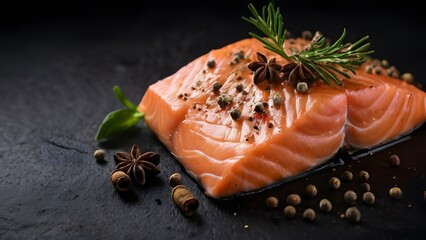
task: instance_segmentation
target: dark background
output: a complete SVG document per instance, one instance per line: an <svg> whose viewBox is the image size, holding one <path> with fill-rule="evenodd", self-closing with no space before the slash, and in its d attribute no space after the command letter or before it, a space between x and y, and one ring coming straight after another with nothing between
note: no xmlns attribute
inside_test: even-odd
<svg viewBox="0 0 426 240"><path fill-rule="evenodd" d="M171 74L196 57L246 37L253 28L241 20L241 16L248 16L247 1L218 2L214 1L106 1L18 1L0 6L0 160L1 164L0 185L0 239L143 239L234 238L265 239L294 238L319 239L340 238L412 239L424 233L423 224L426 220L426 205L422 199L426 184L425 148L426 132L424 126L416 131L412 139L348 165L331 169L253 196L244 197L231 201L217 201L207 198L188 175L184 174L184 182L200 200L199 213L190 218L184 216L171 202L167 180L169 175L183 170L144 124L116 141L99 145L94 139L97 127L107 113L121 107L112 94L112 86L118 84L131 100L138 103L149 85ZM368 34L377 57L387 59L402 72L412 72L416 80L426 85L425 60L426 48L424 44L426 25L420 18L422 9L413 2L362 1L332 3L325 1L277 1L282 9L285 25L295 36L304 30L318 30L335 40L345 26L348 31L348 41L354 41ZM115 165L111 156L118 150L128 151L135 142L145 151L152 150L160 152L162 173L149 184L128 194L118 194L107 180ZM364 216L360 224L351 224L339 217L346 207L342 199L345 189L353 189L359 192L357 179L342 185L341 191L331 192L327 190L327 179L347 169L356 174L362 169L370 171L372 190L376 195L377 201L373 208L357 202ZM285 196L295 192L301 194L307 182L316 184L320 190L320 196L312 200L303 198L296 220L286 220L282 214ZM306 223L301 218L301 212L307 207L317 208L320 197L328 197L336 206L331 214L318 213L315 223ZM405 197L400 201L393 201L387 195L387 190L394 185L402 186ZM264 206L264 199L270 195L278 195L281 201L278 210L267 210ZM389 168L386 161L390 153L398 153L403 161L400 168ZM106 162L97 163L92 157L92 152L101 146L107 150ZM253 1L259 7L264 1Z"/></svg>

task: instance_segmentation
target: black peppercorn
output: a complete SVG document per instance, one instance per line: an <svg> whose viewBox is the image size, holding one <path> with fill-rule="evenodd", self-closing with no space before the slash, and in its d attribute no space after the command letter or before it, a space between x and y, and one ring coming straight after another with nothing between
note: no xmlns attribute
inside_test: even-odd
<svg viewBox="0 0 426 240"><path fill-rule="evenodd" d="M236 86L236 90L239 92L242 92L243 90L243 84L239 84Z"/></svg>
<svg viewBox="0 0 426 240"><path fill-rule="evenodd" d="M233 109L230 113L231 116L233 120L235 120L239 119L241 115L241 111L240 110L235 108L236 109Z"/></svg>
<svg viewBox="0 0 426 240"><path fill-rule="evenodd" d="M183 184L182 183L182 177L180 173L176 173L172 174L169 178L169 183L171 187L175 187L175 186Z"/></svg>
<svg viewBox="0 0 426 240"><path fill-rule="evenodd" d="M264 106L262 102L260 102L256 104L254 110L255 112L262 113L264 112Z"/></svg>
<svg viewBox="0 0 426 240"><path fill-rule="evenodd" d="M276 93L273 98L273 104L276 105L280 105L282 104L282 100L281 96L277 93Z"/></svg>
<svg viewBox="0 0 426 240"><path fill-rule="evenodd" d="M216 64L215 60L211 59L212 60L208 60L207 65L208 68L213 68L217 65Z"/></svg>
<svg viewBox="0 0 426 240"><path fill-rule="evenodd" d="M370 187L369 183L362 183L360 186L361 190L365 192L369 192L371 188Z"/></svg>
<svg viewBox="0 0 426 240"><path fill-rule="evenodd" d="M347 171L343 171L341 175L341 178L346 181L351 181L353 177L353 176L352 172L345 170Z"/></svg>
<svg viewBox="0 0 426 240"><path fill-rule="evenodd" d="M222 86L223 85L217 82L215 83L214 83L213 87L213 91L219 91Z"/></svg>
<svg viewBox="0 0 426 240"><path fill-rule="evenodd" d="M303 94L308 92L309 88L308 89L308 84L305 82L298 82L296 88L297 92L302 93L303 93Z"/></svg>

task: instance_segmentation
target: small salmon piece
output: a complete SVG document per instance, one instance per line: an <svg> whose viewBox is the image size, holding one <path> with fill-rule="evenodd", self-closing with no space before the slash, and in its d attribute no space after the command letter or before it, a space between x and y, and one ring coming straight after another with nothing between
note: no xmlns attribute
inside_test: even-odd
<svg viewBox="0 0 426 240"><path fill-rule="evenodd" d="M209 53L196 59L172 75L150 86L139 105L139 109L145 113L146 123L177 159L205 190L206 194L214 198L221 198L261 189L311 169L333 157L340 148L367 148L376 146L405 134L421 124L426 118L426 94L413 86L389 77L367 74L360 68L355 76L344 81L344 87L331 87L320 81L310 88L309 94L301 94L286 83L272 85L268 91L266 83L255 85L252 80L253 74L246 65L256 60L256 52L261 52L269 58L275 57L279 64L285 64L286 60L267 50L256 39L245 39ZM308 42L298 38L295 43L286 43L288 55L293 48L302 49ZM232 97L232 102L225 106L219 106L218 101L222 94L227 94ZM241 112L241 117L235 120L231 118L230 112L237 107ZM276 94L282 98L282 104L274 105L273 98ZM255 112L254 107L261 102L265 112ZM207 66L208 60L214 60L217 65L211 69ZM218 92L213 91L213 86L216 82L222 85ZM245 56L235 62L235 57L241 50ZM243 91L236 91L239 84L243 85Z"/></svg>

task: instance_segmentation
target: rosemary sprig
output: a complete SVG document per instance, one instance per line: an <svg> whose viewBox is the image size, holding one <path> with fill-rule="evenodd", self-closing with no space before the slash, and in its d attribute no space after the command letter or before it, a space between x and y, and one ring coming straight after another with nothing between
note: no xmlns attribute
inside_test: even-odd
<svg viewBox="0 0 426 240"><path fill-rule="evenodd" d="M279 55L290 62L302 64L308 68L319 78L329 85L333 82L339 85L343 84L336 75L339 74L347 79L351 76L345 72L348 70L355 74L355 70L366 60L366 55L373 53L374 51L367 51L371 44L368 42L369 36L365 36L353 44L349 43L343 43L346 36L346 29L344 29L342 34L337 41L329 46L326 44L326 40L322 34L318 32L316 33L308 47L298 53L288 56L285 51L285 39L287 30L283 28L283 19L279 7L275 8L273 4L269 2L269 5L262 8L262 16L251 3L248 7L253 16L248 18L243 17L244 20L252 24L262 32L266 37L265 39L254 33L250 32L249 35L262 42L265 48Z"/></svg>

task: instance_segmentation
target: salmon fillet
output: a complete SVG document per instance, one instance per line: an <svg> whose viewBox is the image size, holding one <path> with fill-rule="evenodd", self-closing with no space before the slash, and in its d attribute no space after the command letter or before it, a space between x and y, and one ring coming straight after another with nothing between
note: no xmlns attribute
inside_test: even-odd
<svg viewBox="0 0 426 240"><path fill-rule="evenodd" d="M245 39L211 52L198 58L182 68L174 74L150 86L139 105L139 109L145 113L145 120L147 124L175 157L205 190L206 194L214 198L222 198L236 194L258 190L287 178L297 175L323 163L334 156L341 147L356 148L370 148L396 138L421 124L426 118L426 94L412 85L390 77L368 74L361 69L350 79L345 79L343 88L328 86L320 81L310 88L309 94L301 94L288 84L272 85L267 91L267 83L255 85L252 79L254 74L247 67L248 63L256 60L256 52L261 52L269 58L276 57L278 64L285 64L286 60L267 50L256 39ZM292 47L302 48L308 43L300 38L295 41L285 43L289 55ZM229 104L220 106L217 101L225 96L232 99ZM231 116L230 112L235 109L239 109L242 115L235 121ZM223 86L217 91L212 90L215 83L219 83ZM209 60L215 60L215 66L209 68L207 64ZM254 111L259 104L263 106L263 111ZM244 58L235 59L240 54L244 52Z"/></svg>

